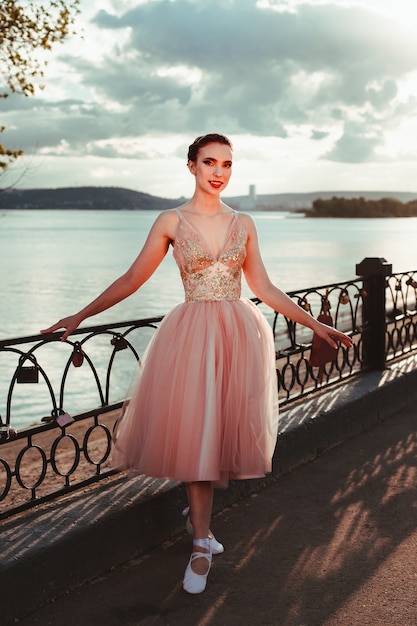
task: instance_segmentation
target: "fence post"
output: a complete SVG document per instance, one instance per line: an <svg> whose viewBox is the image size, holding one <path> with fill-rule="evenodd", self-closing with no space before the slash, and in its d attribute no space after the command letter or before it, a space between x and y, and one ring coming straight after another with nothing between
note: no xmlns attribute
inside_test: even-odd
<svg viewBox="0 0 417 626"><path fill-rule="evenodd" d="M386 277L392 273L392 264L390 264L383 258L371 258L367 257L360 263L356 265L356 274L363 278L363 289L367 295L363 299L363 319L365 330L363 337L363 363L365 367L375 370L383 370L385 366L386 305Z"/></svg>

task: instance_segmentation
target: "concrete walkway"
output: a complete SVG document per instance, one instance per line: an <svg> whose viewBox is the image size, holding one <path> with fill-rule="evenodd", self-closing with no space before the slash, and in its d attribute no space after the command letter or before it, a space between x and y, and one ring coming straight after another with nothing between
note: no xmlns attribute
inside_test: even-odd
<svg viewBox="0 0 417 626"><path fill-rule="evenodd" d="M163 544L79 587L21 620L10 622L28 626L394 626L417 626L417 405L415 401L391 417L342 443L317 459L282 476L259 491L224 509L214 517L212 529L225 546L225 553L215 557L206 592L198 596L190 596L181 589L182 575L189 556L190 538L184 531ZM101 539L116 544L123 539L123 526L119 531Z"/></svg>
<svg viewBox="0 0 417 626"><path fill-rule="evenodd" d="M224 625L289 626L350 625L416 626L417 544L417 470L416 466L417 384L417 356L397 362L383 372L370 372L282 410L273 473L265 479L232 482L227 490L216 491L213 531L226 546L226 553L216 557L205 594L191 598L180 589L191 545L180 512L186 501L183 484L137 476L128 480L121 475L2 523L0 537L0 624L102 626L137 625L220 626Z"/></svg>

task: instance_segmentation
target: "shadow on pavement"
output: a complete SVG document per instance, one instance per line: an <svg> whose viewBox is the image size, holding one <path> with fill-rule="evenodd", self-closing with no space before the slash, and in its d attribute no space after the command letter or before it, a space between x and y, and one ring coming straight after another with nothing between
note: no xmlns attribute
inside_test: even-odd
<svg viewBox="0 0 417 626"><path fill-rule="evenodd" d="M225 626L229 625L258 626L349 626L359 625L404 626L417 624L416 573L414 565L417 557L417 460L416 407L411 406L395 416L333 449L320 458L282 477L259 492L222 511L213 521L213 531L226 547L226 553L215 557L206 592L198 596L189 596L181 589L182 577L189 555L190 539L185 533L72 592L21 621L23 625L41 624L91 626ZM119 541L117 536L103 537L103 541Z"/></svg>

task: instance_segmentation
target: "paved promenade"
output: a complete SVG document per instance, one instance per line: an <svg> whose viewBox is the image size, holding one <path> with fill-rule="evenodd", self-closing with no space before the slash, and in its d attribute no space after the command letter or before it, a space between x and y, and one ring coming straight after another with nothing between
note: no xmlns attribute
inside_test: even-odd
<svg viewBox="0 0 417 626"><path fill-rule="evenodd" d="M212 528L226 548L225 554L215 557L206 592L198 596L190 596L181 589L182 575L189 556L190 538L185 532L85 585L81 586L16 623L26 626L370 626L417 626L417 406L415 402L385 421L335 447L319 458L284 475L260 491L227 508L214 517ZM103 537L103 541L118 543L120 534Z"/></svg>

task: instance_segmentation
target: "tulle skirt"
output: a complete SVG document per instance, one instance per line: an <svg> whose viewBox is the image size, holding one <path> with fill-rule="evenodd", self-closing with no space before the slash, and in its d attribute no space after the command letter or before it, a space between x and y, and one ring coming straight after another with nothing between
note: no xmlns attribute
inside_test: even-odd
<svg viewBox="0 0 417 626"><path fill-rule="evenodd" d="M243 479L261 477L271 470L271 461L276 442L278 423L277 385L274 342L271 327L256 306L248 299L232 300L188 302L177 305L164 319L148 345L141 366L140 377L129 400L125 404L122 416L115 430L111 462L117 467L134 469L148 476L166 478L184 482L210 481L219 486L226 486L229 479Z"/></svg>

